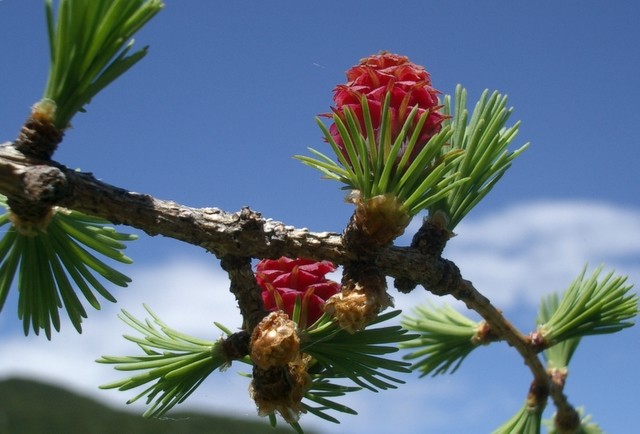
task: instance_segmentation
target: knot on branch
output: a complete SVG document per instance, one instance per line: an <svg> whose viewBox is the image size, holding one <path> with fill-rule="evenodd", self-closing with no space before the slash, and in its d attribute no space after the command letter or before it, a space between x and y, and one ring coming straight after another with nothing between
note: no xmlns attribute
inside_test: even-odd
<svg viewBox="0 0 640 434"><path fill-rule="evenodd" d="M261 230L263 225L263 219L261 214L252 210L248 207L243 207L239 213L237 214L239 218L239 222L242 230L246 230L250 231L255 230Z"/></svg>
<svg viewBox="0 0 640 434"><path fill-rule="evenodd" d="M566 404L558 407L554 422L556 428L560 434L565 434L576 433L580 427L581 422L579 413L570 405Z"/></svg>
<svg viewBox="0 0 640 434"><path fill-rule="evenodd" d="M526 404L528 409L539 409L543 408L546 404L547 399L549 395L549 387L547 382L541 382L534 380L531 384L528 394Z"/></svg>
<svg viewBox="0 0 640 434"><path fill-rule="evenodd" d="M239 332L232 334L226 338L221 340L221 347L223 355L228 362L242 358L250 353L250 334L244 330Z"/></svg>
<svg viewBox="0 0 640 434"><path fill-rule="evenodd" d="M468 298L466 286L460 284L462 281L462 275L457 265L447 259L441 259L436 262L436 279L429 288L432 293L438 295L445 295L450 294L460 300Z"/></svg>
<svg viewBox="0 0 640 434"><path fill-rule="evenodd" d="M500 340L500 336L491 328L490 324L485 321L481 321L478 325L474 334L470 341L475 345L487 345L493 342Z"/></svg>
<svg viewBox="0 0 640 434"><path fill-rule="evenodd" d="M541 352L549 347L549 343L545 337L544 331L539 330L535 330L537 331L531 332L528 337L529 342L533 350L537 353Z"/></svg>
<svg viewBox="0 0 640 434"><path fill-rule="evenodd" d="M462 279L459 268L451 261L444 259L439 259L434 264L434 272L429 282L422 282L423 286L430 292L437 296L451 295L458 299L463 301L469 298L470 294L466 285L461 285Z"/></svg>
<svg viewBox="0 0 640 434"><path fill-rule="evenodd" d="M567 367L563 368L556 368L548 369L548 374L554 384L561 389L563 389L565 385L568 374Z"/></svg>
<svg viewBox="0 0 640 434"><path fill-rule="evenodd" d="M52 207L63 197L68 194L69 187L64 173L56 167L44 165L37 165L25 169L20 178L22 182L20 196L7 197L7 204L11 210L13 222L18 229L35 227L43 229L47 226L52 214ZM27 232L32 231L27 228Z"/></svg>
<svg viewBox="0 0 640 434"><path fill-rule="evenodd" d="M410 221L410 217L396 196L389 194L380 195L368 198L361 197L359 191L353 191L347 200L355 205L355 210L343 234L343 245L349 250L360 255L365 256L378 251L392 244L393 240L402 234Z"/></svg>
<svg viewBox="0 0 640 434"><path fill-rule="evenodd" d="M431 260L436 260L441 257L442 253L447 242L453 235L438 219L425 218L422 225L413 237L411 244L411 248L415 249L422 254L426 255ZM416 281L406 278L397 278L394 282L394 286L400 293L410 293L417 285Z"/></svg>
<svg viewBox="0 0 640 434"><path fill-rule="evenodd" d="M66 177L62 171L56 167L45 165L38 165L27 168L22 177L26 199L32 202L39 202L43 204L50 205L54 204L67 194L69 189Z"/></svg>
<svg viewBox="0 0 640 434"><path fill-rule="evenodd" d="M261 214L252 210L248 207L243 207L240 211L231 215L228 228L228 232L235 245L235 250L242 252L247 250L247 247L255 244L260 241L264 241L264 220ZM218 256L227 256L227 252L220 249L217 245L213 250Z"/></svg>

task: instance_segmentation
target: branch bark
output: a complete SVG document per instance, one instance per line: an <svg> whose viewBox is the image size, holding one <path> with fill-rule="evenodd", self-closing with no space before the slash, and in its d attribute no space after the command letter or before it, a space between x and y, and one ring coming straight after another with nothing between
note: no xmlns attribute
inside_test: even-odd
<svg viewBox="0 0 640 434"><path fill-rule="evenodd" d="M89 173L78 172L52 161L25 156L10 143L0 146L0 192L13 201L32 206L61 206L104 218L115 224L123 224L140 229L152 236L163 235L203 248L217 256L231 275L233 290L243 313L251 313L248 324L254 324L260 317L254 286L234 285L246 272L246 266L241 267L245 273L233 270L231 258L242 258L244 266L250 258L302 257L330 261L340 264L358 259L354 253L343 246L341 235L333 232L314 232L264 218L258 213L247 208L235 213L226 212L217 208L194 208L116 187L98 180ZM490 326L493 332L518 351L533 374L535 383L547 393L551 392L557 406L563 402L562 391L552 387L549 376L538 356L538 349L519 331L467 280L463 279L456 265L450 261L422 253L419 248L391 246L382 250L375 259L375 264L384 275L415 282L437 295L451 294L481 315Z"/></svg>

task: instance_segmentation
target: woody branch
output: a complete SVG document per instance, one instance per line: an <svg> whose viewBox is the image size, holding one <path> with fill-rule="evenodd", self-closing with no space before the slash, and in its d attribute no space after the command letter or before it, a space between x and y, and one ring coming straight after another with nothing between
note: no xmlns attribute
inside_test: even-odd
<svg viewBox="0 0 640 434"><path fill-rule="evenodd" d="M264 218L258 213L247 208L233 214L216 208L194 208L116 187L98 180L92 174L74 171L54 161L37 159L25 156L10 143L5 143L0 149L0 192L13 201L34 206L61 206L104 218L116 224L122 224L137 228L152 236L161 235L201 247L220 258L273 258L284 256L329 260L339 265L358 258L343 246L341 235L333 232L314 232ZM537 354L541 349L532 344L528 337L515 328L468 280L463 279L456 265L445 259L422 253L417 248L392 246L381 250L375 259L375 265L387 276L413 281L439 296L448 294L464 302L467 306L481 315L496 335L517 350L533 374L535 383L546 391L551 391L556 405L564 401L561 390L552 384ZM235 293L238 300L253 300L252 295ZM255 306L241 306L242 312L256 312ZM255 324L255 318L248 323Z"/></svg>

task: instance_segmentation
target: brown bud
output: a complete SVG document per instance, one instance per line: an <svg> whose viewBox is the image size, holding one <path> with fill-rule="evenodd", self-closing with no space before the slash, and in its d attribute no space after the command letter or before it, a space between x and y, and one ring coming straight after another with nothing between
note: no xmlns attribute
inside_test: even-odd
<svg viewBox="0 0 640 434"><path fill-rule="evenodd" d="M379 248L385 247L392 243L393 240L402 234L409 223L411 219L408 213L402 208L402 204L395 195L391 194L378 195L368 199L363 199L359 196L358 192L354 192L348 199L355 205L355 211L352 222L357 229L355 230L361 234L356 238L363 238L361 241L365 250L369 248ZM358 241L353 240L356 244L356 250L362 250L357 247ZM370 247L366 244L373 244Z"/></svg>
<svg viewBox="0 0 640 434"><path fill-rule="evenodd" d="M48 99L44 99L34 105L30 115L21 129L18 137L15 142L16 148L25 155L38 158L45 160L49 160L62 140L64 134L63 130L57 128L54 123L56 108L55 102Z"/></svg>
<svg viewBox="0 0 640 434"><path fill-rule="evenodd" d="M251 337L251 351L250 356L255 365L263 369L267 369L276 366L284 366L296 359L299 353L300 345L300 341L297 331L297 327L287 314L281 311L277 311L271 313L262 320L255 328Z"/></svg>
<svg viewBox="0 0 640 434"><path fill-rule="evenodd" d="M307 365L310 358L299 356L294 361L285 366L277 366L266 369L254 365L253 372L253 378L250 388L250 394L256 403L260 416L266 416L277 411L287 422L292 423L297 421L301 413L305 412L301 401L312 380L307 372Z"/></svg>
<svg viewBox="0 0 640 434"><path fill-rule="evenodd" d="M349 282L352 287L346 287L339 293L331 297L325 304L325 311L330 313L338 322L340 327L351 333L362 330L371 322L375 319L380 312L388 307L393 306L393 300L383 288L364 288L357 282Z"/></svg>

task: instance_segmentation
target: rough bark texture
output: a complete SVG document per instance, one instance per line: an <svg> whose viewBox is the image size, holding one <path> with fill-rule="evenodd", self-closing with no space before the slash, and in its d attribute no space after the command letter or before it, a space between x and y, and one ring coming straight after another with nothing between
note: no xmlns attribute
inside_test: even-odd
<svg viewBox="0 0 640 434"><path fill-rule="evenodd" d="M433 258L433 260L440 258L448 240L452 237L452 233L440 225L428 218L425 218L421 227L414 235L412 240L411 247L428 257ZM394 283L394 287L399 291L403 293L409 293L417 286L416 282L406 278L397 278Z"/></svg>
<svg viewBox="0 0 640 434"><path fill-rule="evenodd" d="M9 198L10 203L24 204L26 208L58 205L107 219L115 224L123 224L140 229L152 236L159 234L201 247L217 256L230 277L232 291L235 295L245 320L244 329L250 331L264 315L261 307L260 293L250 268L250 258L304 257L319 260L328 260L338 264L352 263L362 258L351 250L345 248L341 234L329 232L314 232L264 218L258 213L247 208L233 214L216 208L194 208L116 187L95 179L90 173L77 172L52 161L47 161L23 154L11 144L0 145L0 192ZM423 286L436 295L451 294L484 317L494 333L518 351L533 374L536 386L548 390L557 405L566 402L561 388L551 383L549 377L537 355L540 349L531 344L529 338L513 327L495 307L467 281L463 279L456 265L434 253L432 244L421 241L412 247L387 247L377 252L374 258L368 258L381 274Z"/></svg>

